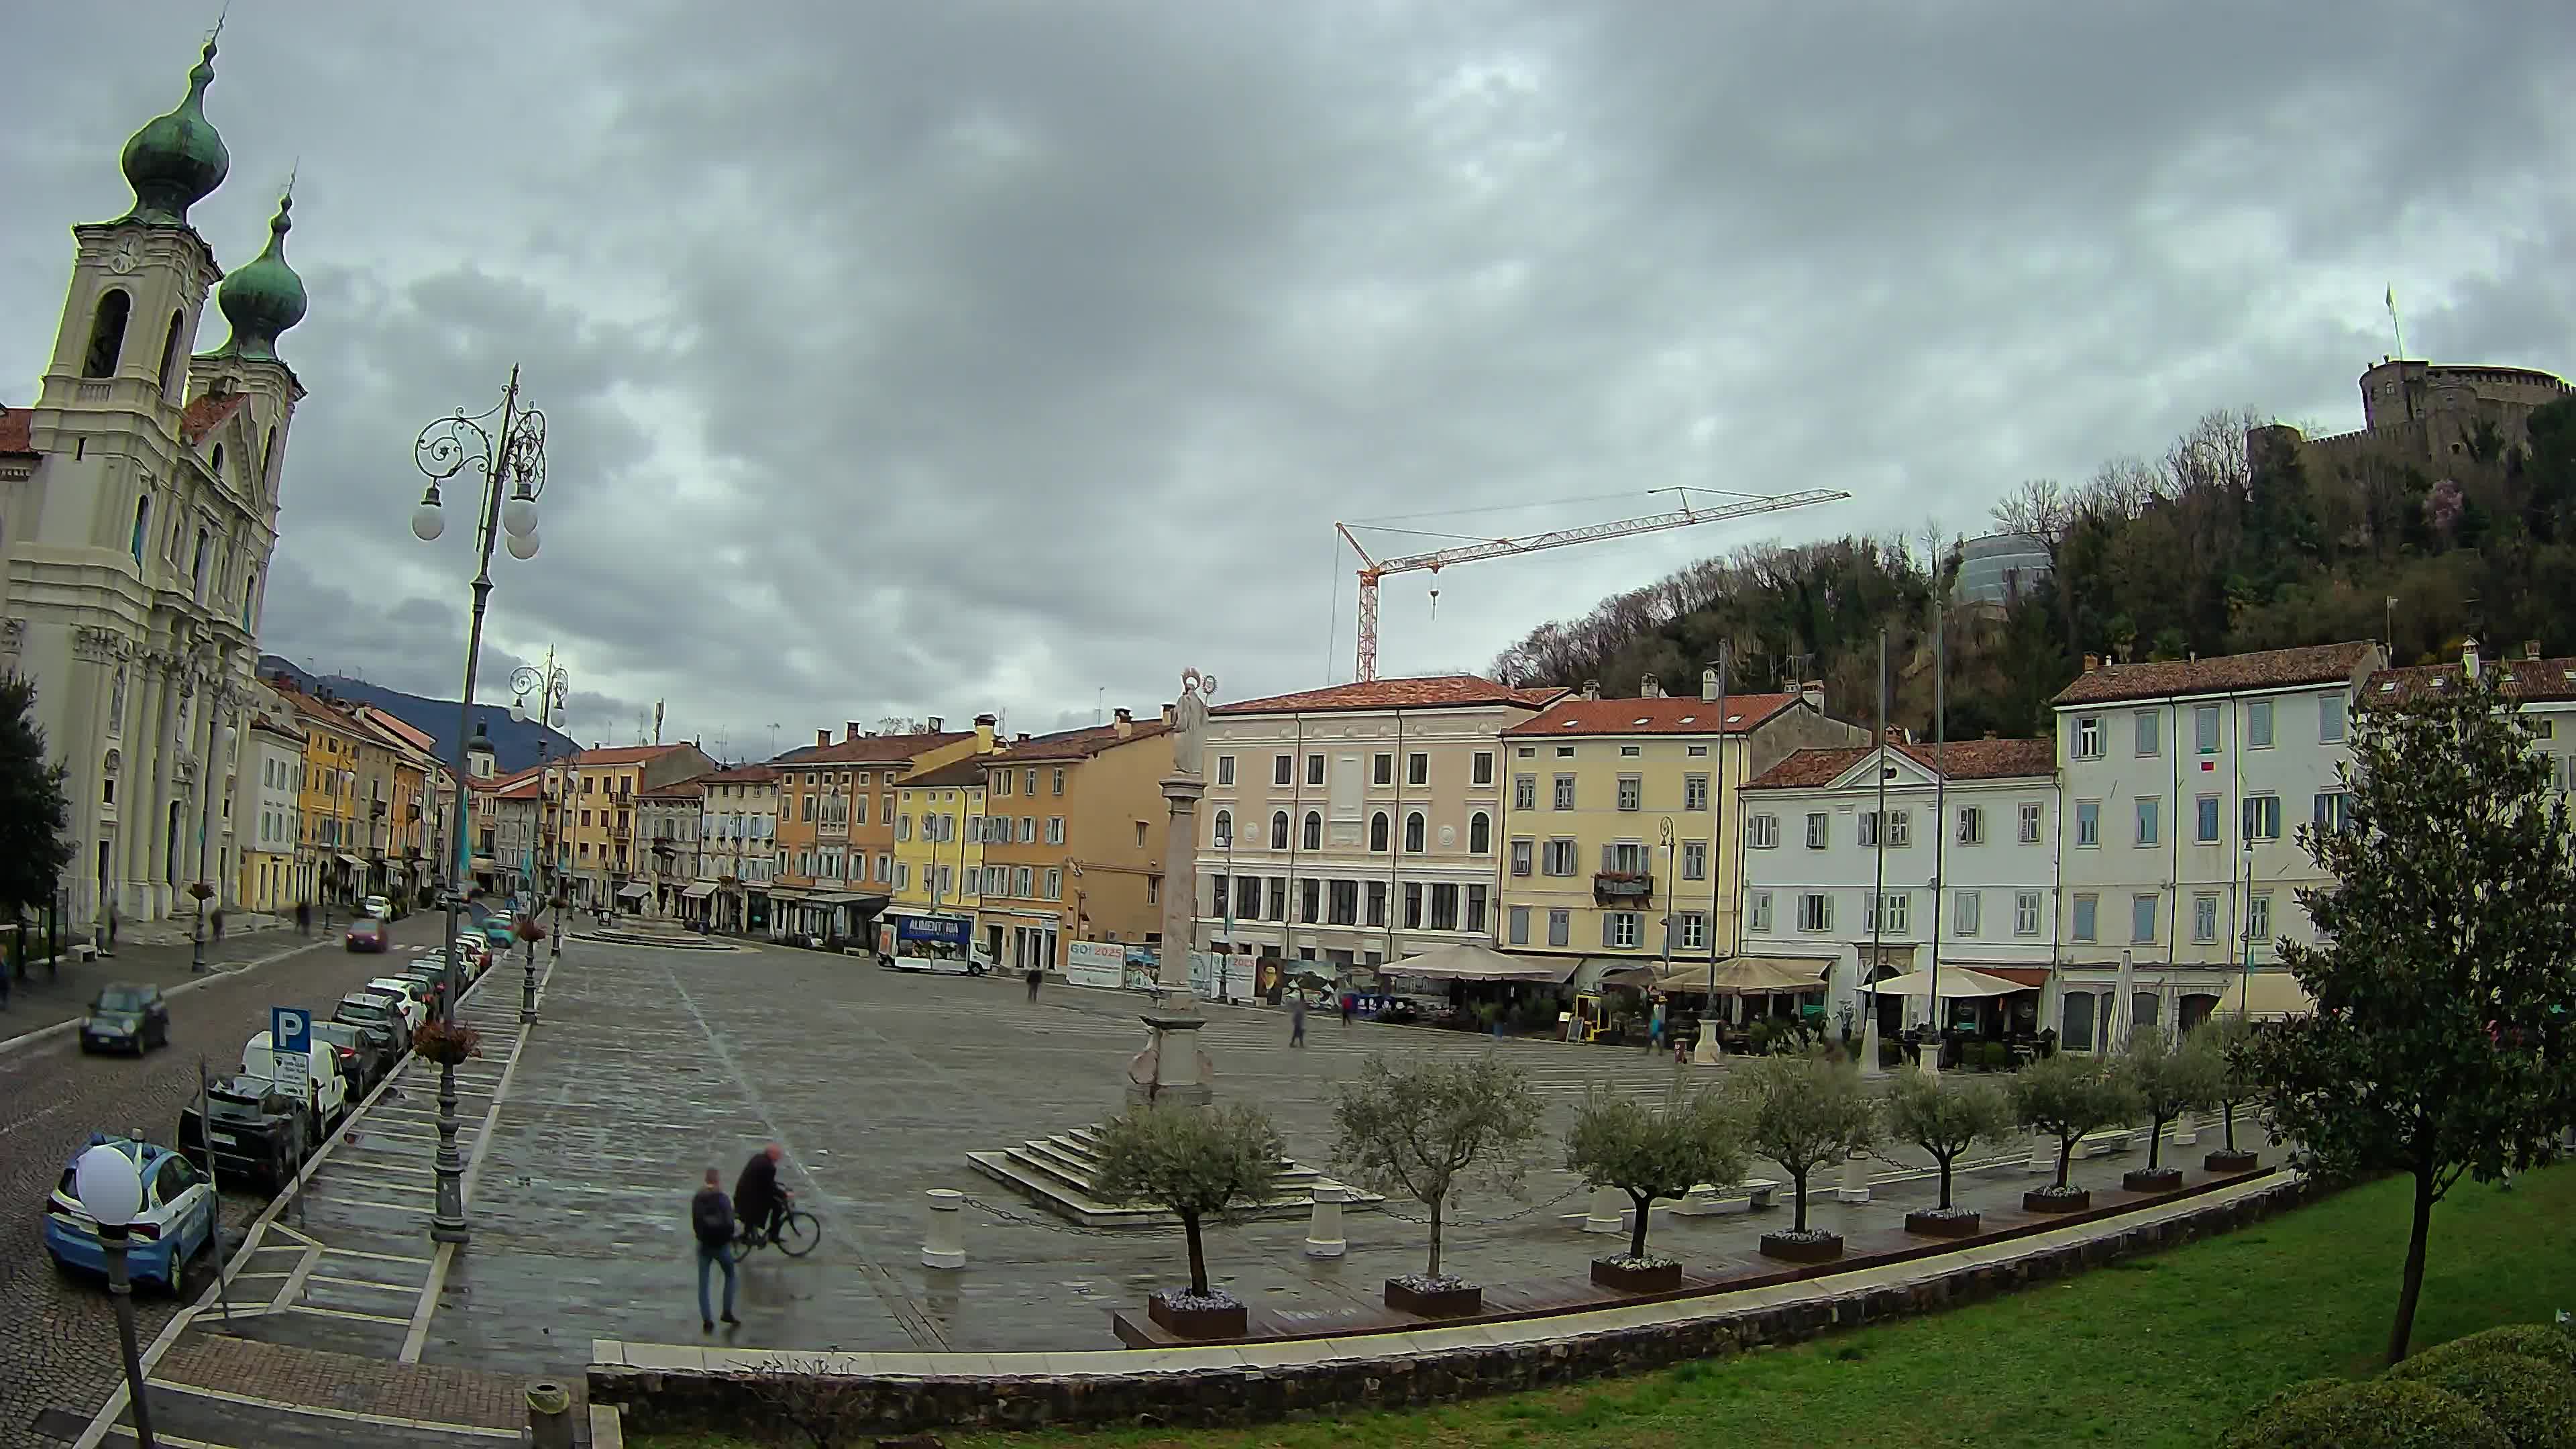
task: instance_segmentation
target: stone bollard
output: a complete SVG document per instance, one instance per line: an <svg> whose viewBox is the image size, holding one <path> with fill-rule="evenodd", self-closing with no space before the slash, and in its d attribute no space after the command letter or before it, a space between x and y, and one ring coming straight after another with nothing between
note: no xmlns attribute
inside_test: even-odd
<svg viewBox="0 0 2576 1449"><path fill-rule="evenodd" d="M573 1449L575 1438L570 1393L561 1383L545 1380L530 1383L525 1392L529 1430L529 1442L539 1449Z"/></svg>
<svg viewBox="0 0 2576 1449"><path fill-rule="evenodd" d="M1348 1188L1336 1183L1318 1181L1312 1189L1310 1222L1304 1245L1304 1255L1314 1258L1339 1258L1347 1252L1347 1245L1342 1221L1344 1206L1350 1195Z"/></svg>
<svg viewBox="0 0 2576 1449"><path fill-rule="evenodd" d="M962 1218L963 1194L954 1190L934 1189L928 1191L928 1214L926 1235L921 1252L923 1266L938 1269L958 1269L965 1266L966 1256L963 1245Z"/></svg>
<svg viewBox="0 0 2576 1449"><path fill-rule="evenodd" d="M1855 1155L1847 1158L1842 1165L1840 1183L1835 1192L1835 1197L1838 1202L1853 1204L1867 1203L1871 1197L1867 1160Z"/></svg>
<svg viewBox="0 0 2576 1449"><path fill-rule="evenodd" d="M2055 1135L2044 1132L2036 1132L2033 1137L2029 1155L2024 1169L2027 1174L2054 1174L2055 1160L2059 1145Z"/></svg>
<svg viewBox="0 0 2576 1449"><path fill-rule="evenodd" d="M2192 1115L2186 1114L2175 1121L2171 1142L2175 1148L2187 1148L2196 1145L2198 1138L2197 1121Z"/></svg>
<svg viewBox="0 0 2576 1449"><path fill-rule="evenodd" d="M1625 1215L1634 1207L1626 1191L1613 1187L1596 1188L1582 1230L1588 1233L1617 1233L1625 1230Z"/></svg>

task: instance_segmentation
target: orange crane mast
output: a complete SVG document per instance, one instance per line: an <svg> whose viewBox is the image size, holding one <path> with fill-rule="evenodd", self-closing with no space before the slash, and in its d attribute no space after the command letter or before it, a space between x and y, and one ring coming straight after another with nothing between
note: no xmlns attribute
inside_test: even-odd
<svg viewBox="0 0 2576 1449"><path fill-rule="evenodd" d="M1383 559L1373 557L1351 530L1370 525L1335 522L1336 530L1363 562L1358 571L1357 680L1368 681L1377 678L1378 592L1380 581L1389 574L1417 571L1437 572L1450 565L1523 554L1608 539L1727 521L1850 498L1846 491L1816 489L1776 495L1736 495L1745 501L1695 509L1688 498L1691 491L1720 492L1678 487L1651 491L1682 494L1679 510L1523 536L1471 541L1440 550Z"/></svg>

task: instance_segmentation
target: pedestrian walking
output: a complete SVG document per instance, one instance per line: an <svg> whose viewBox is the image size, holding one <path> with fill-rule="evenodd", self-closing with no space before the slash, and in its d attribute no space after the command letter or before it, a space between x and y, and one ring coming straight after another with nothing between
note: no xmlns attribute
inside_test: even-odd
<svg viewBox="0 0 2576 1449"><path fill-rule="evenodd" d="M1654 1003L1649 1022L1647 1050L1651 1053L1661 1047L1666 1026L1665 1003L1659 999Z"/></svg>
<svg viewBox="0 0 2576 1449"><path fill-rule="evenodd" d="M732 1251L735 1223L733 1205L722 1189L719 1169L711 1165L705 1170L703 1184L692 1200L691 1223L696 1243L697 1289L703 1332L713 1332L716 1321L709 1293L709 1267L720 1267L723 1275L723 1311L720 1320L729 1326L740 1324L734 1312L738 1277Z"/></svg>
<svg viewBox="0 0 2576 1449"><path fill-rule="evenodd" d="M1043 973L1040 968L1032 966L1025 972L1027 1001L1033 1003L1038 999Z"/></svg>
<svg viewBox="0 0 2576 1449"><path fill-rule="evenodd" d="M299 935L309 937L311 933L311 913L309 901L299 901L296 910L296 919Z"/></svg>
<svg viewBox="0 0 2576 1449"><path fill-rule="evenodd" d="M222 908L218 907L211 912L211 923L214 943L220 945L223 938L225 919L225 913Z"/></svg>
<svg viewBox="0 0 2576 1449"><path fill-rule="evenodd" d="M1345 992L1340 999L1340 1014L1343 1025L1347 1027L1354 1021L1356 1010L1356 994Z"/></svg>
<svg viewBox="0 0 2576 1449"><path fill-rule="evenodd" d="M117 909L111 900L107 908L105 920L105 945L99 954L112 958L115 954L118 919Z"/></svg>
<svg viewBox="0 0 2576 1449"><path fill-rule="evenodd" d="M1305 998L1301 993L1290 998L1290 1010L1292 1023L1291 1046L1302 1048L1305 1043L1305 1033L1307 1009Z"/></svg>

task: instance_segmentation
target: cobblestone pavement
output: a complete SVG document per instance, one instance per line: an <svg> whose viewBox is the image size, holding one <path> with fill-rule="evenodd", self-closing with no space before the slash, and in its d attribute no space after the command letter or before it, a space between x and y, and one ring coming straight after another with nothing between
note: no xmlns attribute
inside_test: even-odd
<svg viewBox="0 0 2576 1449"><path fill-rule="evenodd" d="M41 1204L63 1167L92 1131L141 1129L154 1140L172 1141L181 1108L195 1092L199 1058L217 1073L237 1070L243 1041L266 1026L271 1004L327 1007L349 988L384 970L390 957L348 955L317 929L310 943L273 932L231 936L208 956L224 969L190 983L187 947L123 947L115 959L63 966L60 982L48 988L38 970L38 996L18 996L20 1011L0 1016L0 1031L41 1023L40 1000L76 1010L107 980L150 980L186 987L172 998L172 1046L141 1059L81 1055L70 1033L0 1045L0 1447L39 1444L30 1421L46 1407L75 1408L85 1417L119 1377L113 1315L98 1283L58 1277L41 1245ZM136 1295L140 1334L148 1342L178 1307L148 1290ZM395 941L415 946L437 940L441 925L425 915L397 924ZM229 1195L223 1216L236 1235L261 1205L245 1196Z"/></svg>

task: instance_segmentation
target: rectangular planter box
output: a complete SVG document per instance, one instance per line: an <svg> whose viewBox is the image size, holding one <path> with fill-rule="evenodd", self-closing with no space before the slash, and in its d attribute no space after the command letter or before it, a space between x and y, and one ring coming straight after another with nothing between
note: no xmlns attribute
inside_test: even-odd
<svg viewBox="0 0 2576 1449"><path fill-rule="evenodd" d="M1981 1216L1974 1214L1959 1216L1936 1216L1927 1212L1909 1212L1906 1217L1904 1231L1914 1234L1948 1238L1962 1238L1976 1236L1981 1230Z"/></svg>
<svg viewBox="0 0 2576 1449"><path fill-rule="evenodd" d="M1843 1255L1843 1243L1839 1235L1813 1241L1785 1238L1777 1234L1764 1234L1759 1241L1758 1250L1763 1256L1791 1262L1809 1264L1835 1261Z"/></svg>
<svg viewBox="0 0 2576 1449"><path fill-rule="evenodd" d="M1151 1320L1175 1335L1194 1338L1240 1338L1249 1330L1247 1308L1239 1303L1223 1307L1177 1307L1168 1302L1166 1293L1156 1292L1149 1297L1148 1315Z"/></svg>
<svg viewBox="0 0 2576 1449"><path fill-rule="evenodd" d="M1443 1290L1422 1291L1411 1288L1399 1279L1389 1279L1384 1282L1383 1301L1388 1308L1428 1317L1453 1317L1479 1313L1482 1309L1482 1288L1472 1284Z"/></svg>
<svg viewBox="0 0 2576 1449"><path fill-rule="evenodd" d="M1678 1262L1643 1268L1622 1266L1607 1259L1596 1259L1591 1262L1591 1281L1598 1286L1628 1293L1650 1293L1673 1291L1682 1285L1682 1268Z"/></svg>

